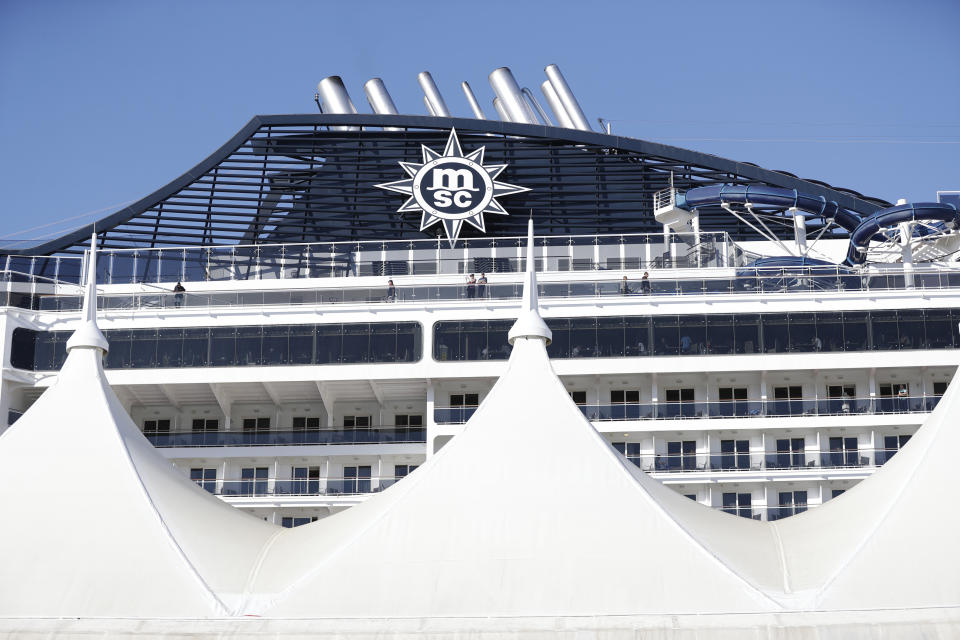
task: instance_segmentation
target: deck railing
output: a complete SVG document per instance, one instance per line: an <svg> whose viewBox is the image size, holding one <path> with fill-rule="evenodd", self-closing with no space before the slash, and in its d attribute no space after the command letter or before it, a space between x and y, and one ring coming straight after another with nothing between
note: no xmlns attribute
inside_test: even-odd
<svg viewBox="0 0 960 640"><path fill-rule="evenodd" d="M370 428L302 430L221 431L157 432L148 432L144 435L157 448L183 447L216 447L336 445L426 443L426 433L423 428L409 427L376 427Z"/></svg>
<svg viewBox="0 0 960 640"><path fill-rule="evenodd" d="M585 417L595 422L616 421L679 419L750 418L801 416L834 416L924 413L932 411L940 400L940 396L893 396L889 397L856 397L813 399L742 400L701 402L677 402L596 404L578 405ZM476 412L476 407L434 407L434 421L439 424L456 424L465 422Z"/></svg>
<svg viewBox="0 0 960 640"><path fill-rule="evenodd" d="M151 249L106 249L98 252L98 282L104 284L157 283L345 277L491 273L523 271L526 237L463 239L452 249L444 239L379 242L299 243ZM535 241L541 270L554 271L643 268L737 266L742 253L724 232L702 232L673 236L665 243L663 234L585 235L537 237ZM80 283L83 271L82 256L13 256L0 256L0 269L28 276L40 276L68 283Z"/></svg>
<svg viewBox="0 0 960 640"><path fill-rule="evenodd" d="M621 279L576 280L539 283L539 291L542 298L616 298L635 300L665 296L783 294L901 291L906 289L929 290L960 288L960 271L918 269L913 275L913 284L909 286L902 273L868 273L856 275L840 271L825 273L820 269L805 275L784 271L774 275L767 269L756 270L738 269L736 275L719 275L715 277L652 277L645 281L636 277L625 282ZM180 292L154 287L145 292L99 296L99 308L107 310L149 310L304 305L379 304L457 302L476 302L518 299L522 297L522 283L490 283L485 285L406 283L391 288L384 281L376 286L296 289L282 288L248 291L192 291ZM80 291L53 293L24 289L23 285L7 284L15 290L0 291L0 306L10 306L45 311L77 311L83 303ZM5 275L0 272L0 284Z"/></svg>
<svg viewBox="0 0 960 640"><path fill-rule="evenodd" d="M898 448L844 448L828 450L797 450L766 452L712 452L665 454L648 452L625 455L628 460L645 471L655 474L662 473L666 474L700 472L720 473L735 472L770 472L830 469L851 469L874 468L881 466L891 459L899 450Z"/></svg>

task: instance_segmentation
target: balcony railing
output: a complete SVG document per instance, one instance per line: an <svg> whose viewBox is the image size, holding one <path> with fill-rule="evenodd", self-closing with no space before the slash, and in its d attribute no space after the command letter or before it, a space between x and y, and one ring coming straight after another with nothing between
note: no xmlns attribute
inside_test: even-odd
<svg viewBox="0 0 960 640"><path fill-rule="evenodd" d="M298 243L151 249L109 249L98 252L98 283L107 284L288 279L313 278L518 272L524 269L522 257L527 238L461 239L455 249L438 239L379 242ZM661 234L592 235L536 237L538 257L547 260L543 270L558 271L676 267L736 266L734 258L745 254L735 247L725 232L700 232L695 239L691 233L665 244ZM0 256L0 270L10 271L18 281L39 277L74 283L80 283L83 261L81 256Z"/></svg>
<svg viewBox="0 0 960 640"><path fill-rule="evenodd" d="M120 310L266 306L277 305L432 303L438 302L516 300L522 296L522 283L492 283L485 285L425 284L400 284L389 290L385 283L374 287L351 287L308 289L275 288L263 291L202 291L178 293L158 286L153 291L116 295L100 295L99 308ZM902 273L852 275L841 271L825 274L821 271L802 276L789 272L771 276L769 268L756 271L739 269L736 276L685 278L652 278L644 282L636 279L628 281L625 293L623 280L603 279L585 281L541 282L539 296L546 298L640 298L667 296L799 293L841 291L886 291L907 289ZM47 311L77 311L83 302L78 292L68 294L38 293L27 291L0 291L0 305ZM916 270L914 277L916 289L950 289L960 287L960 272Z"/></svg>
<svg viewBox="0 0 960 640"><path fill-rule="evenodd" d="M312 479L277 479L273 478L214 480L196 481L200 486L214 494L229 497L294 496L345 496L377 493L393 485L406 476L386 476L384 477L339 477Z"/></svg>
<svg viewBox="0 0 960 640"><path fill-rule="evenodd" d="M426 443L426 430L421 428L387 427L383 428L332 429L310 430L231 431L209 431L145 433L146 438L157 448L175 447L213 447L317 445Z"/></svg>
<svg viewBox="0 0 960 640"><path fill-rule="evenodd" d="M669 454L644 453L626 456L628 460L645 471L655 473L715 472L755 472L815 469L844 469L873 468L881 466L891 459L900 449L880 448L876 449L862 448L862 449L810 450L767 452L737 452Z"/></svg>
<svg viewBox="0 0 960 640"><path fill-rule="evenodd" d="M592 422L664 419L750 418L771 417L869 415L907 413L924 413L933 411L941 396L896 396L892 397L872 397L817 399L792 399L760 401L746 400L703 402L676 402L578 405L582 412ZM434 419L437 424L456 424L466 422L475 413L476 407L435 407Z"/></svg>
<svg viewBox="0 0 960 640"><path fill-rule="evenodd" d="M785 505L754 505L754 504L742 506L738 505L734 506L713 505L712 508L737 516L755 520L773 521L799 514L820 505L809 505L805 503Z"/></svg>

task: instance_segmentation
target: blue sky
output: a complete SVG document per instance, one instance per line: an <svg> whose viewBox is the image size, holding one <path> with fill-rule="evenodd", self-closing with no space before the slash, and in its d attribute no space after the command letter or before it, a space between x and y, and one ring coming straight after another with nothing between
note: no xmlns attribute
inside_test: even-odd
<svg viewBox="0 0 960 640"><path fill-rule="evenodd" d="M558 63L593 123L600 116L612 121L615 133L682 146L830 182L889 200L934 200L936 189L960 189L960 4L957 0L900 2L565 2L438 2L166 1L161 2L0 0L0 187L2 191L0 237L37 238L64 226L35 227L73 218L72 227L104 215L117 204L138 199L186 171L226 141L255 114L313 113L316 82L328 75L342 75L358 107L367 111L361 84L372 76L383 78L401 112L424 113L415 75L430 69L455 115L470 115L458 83L468 79L490 116L492 92L485 77L497 66L510 66L523 86L539 87L546 64Z"/></svg>

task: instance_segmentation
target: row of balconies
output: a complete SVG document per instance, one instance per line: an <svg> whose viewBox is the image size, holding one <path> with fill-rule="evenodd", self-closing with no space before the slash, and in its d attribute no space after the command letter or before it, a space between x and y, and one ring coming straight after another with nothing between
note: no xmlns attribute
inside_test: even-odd
<svg viewBox="0 0 960 640"><path fill-rule="evenodd" d="M201 487L233 504L256 510L282 508L284 513L293 509L301 509L312 504L311 498L317 498L316 506L350 506L388 488L406 476L341 477L301 479L286 479L263 477L236 480L194 479ZM789 487L766 488L762 487L745 488L737 483L713 485L710 491L686 494L687 489L674 487L682 494L709 507L742 517L772 521L800 513L840 494L850 485L849 481L838 485L802 484L805 489L797 489L792 482ZM292 522L283 526L293 526L311 521L309 517L298 522Z"/></svg>
<svg viewBox="0 0 960 640"><path fill-rule="evenodd" d="M689 419L765 417L873 415L923 413L932 411L939 400L939 396L919 397L855 398L820 400L737 401L700 403L694 402L630 404L579 405L586 418L596 422L662 419ZM427 435L425 427L383 427L255 430L146 431L145 436L155 447L249 447L272 446L348 445L426 443ZM436 424L463 424L472 416L477 407L441 407L434 410Z"/></svg>
<svg viewBox="0 0 960 640"><path fill-rule="evenodd" d="M617 448L626 455L627 459L645 471L653 473L709 472L778 471L824 469L854 469L880 467L888 461L899 451L899 447L869 449L865 448L839 448L828 450L807 450L797 451L697 453L675 454L631 453L623 446L627 443L616 443Z"/></svg>
<svg viewBox="0 0 960 640"><path fill-rule="evenodd" d="M204 431L145 433L147 439L155 446L160 448L177 447L218 447L328 445L387 444L426 443L426 430L421 427L374 427L364 428L241 431Z"/></svg>
<svg viewBox="0 0 960 640"><path fill-rule="evenodd" d="M941 396L894 396L890 397L852 397L816 399L738 400L733 401L584 404L578 405L585 416L592 421L619 421L661 419L778 417L803 416L829 416L922 413L933 411ZM434 419L437 424L455 424L466 423L478 407L435 407Z"/></svg>

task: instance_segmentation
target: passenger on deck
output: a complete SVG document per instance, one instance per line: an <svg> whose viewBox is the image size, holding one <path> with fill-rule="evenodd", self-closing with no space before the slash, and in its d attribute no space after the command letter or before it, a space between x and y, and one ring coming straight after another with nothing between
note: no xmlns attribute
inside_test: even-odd
<svg viewBox="0 0 960 640"><path fill-rule="evenodd" d="M185 288L183 287L182 283L178 281L173 289L175 294L174 298L175 306L179 308L183 305Z"/></svg>
<svg viewBox="0 0 960 640"><path fill-rule="evenodd" d="M486 286L488 282L486 276L482 272L480 277L477 281L477 292L480 299L484 298L486 294Z"/></svg>
<svg viewBox="0 0 960 640"><path fill-rule="evenodd" d="M475 298L476 292L476 282L475 275L471 273L468 278L466 284L466 295L469 300Z"/></svg>
<svg viewBox="0 0 960 640"><path fill-rule="evenodd" d="M394 283L392 279L389 279L387 285L387 291L386 302L394 302L396 299L396 289Z"/></svg>
<svg viewBox="0 0 960 640"><path fill-rule="evenodd" d="M623 276L620 285L620 295L629 295L631 292L629 285L627 276Z"/></svg>
<svg viewBox="0 0 960 640"><path fill-rule="evenodd" d="M651 291L651 287L649 279L649 273L645 271L641 279L641 293L645 295L649 295Z"/></svg>

